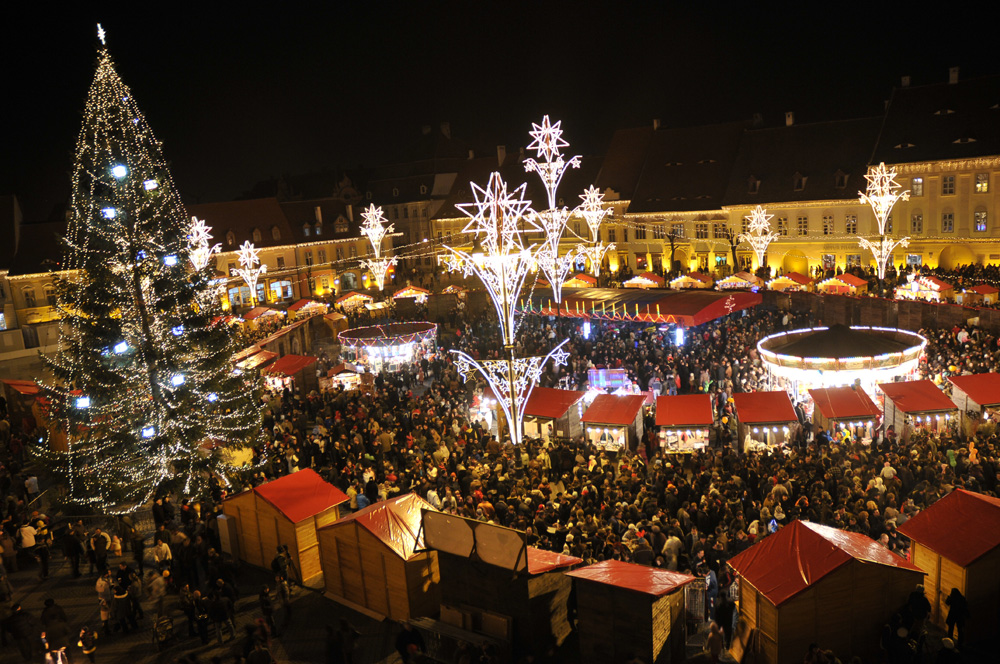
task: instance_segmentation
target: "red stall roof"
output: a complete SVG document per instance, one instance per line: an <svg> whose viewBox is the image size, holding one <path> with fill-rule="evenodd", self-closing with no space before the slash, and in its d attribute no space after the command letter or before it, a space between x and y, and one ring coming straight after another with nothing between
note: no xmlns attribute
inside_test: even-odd
<svg viewBox="0 0 1000 664"><path fill-rule="evenodd" d="M607 424L625 426L633 423L644 404L645 399L644 395L617 395L599 394L582 416L581 421L588 423Z"/></svg>
<svg viewBox="0 0 1000 664"><path fill-rule="evenodd" d="M735 393L733 397L738 417L742 424L753 424L795 422L799 420L787 394L783 389L778 391L762 391L746 393Z"/></svg>
<svg viewBox="0 0 1000 664"><path fill-rule="evenodd" d="M288 311L296 312L310 305L321 306L325 306L324 303L315 300L309 299L301 299L288 307Z"/></svg>
<svg viewBox="0 0 1000 664"><path fill-rule="evenodd" d="M40 389L38 385L32 381L5 379L2 382L7 385L17 392L24 395L35 395L39 393Z"/></svg>
<svg viewBox="0 0 1000 664"><path fill-rule="evenodd" d="M408 493L389 500L376 503L343 518L323 528L336 527L348 522L355 522L370 532L391 549L402 559L408 560L414 556L414 549L423 548L422 536L419 540L422 514L421 509L434 510L431 505L414 493Z"/></svg>
<svg viewBox="0 0 1000 664"><path fill-rule="evenodd" d="M980 284L969 289L969 291L975 292L982 295L987 295L991 294L1000 293L1000 289L986 284Z"/></svg>
<svg viewBox="0 0 1000 664"><path fill-rule="evenodd" d="M953 402L930 380L911 381L879 384L877 385L901 412L908 413L917 413L958 410Z"/></svg>
<svg viewBox="0 0 1000 664"><path fill-rule="evenodd" d="M879 417L881 413L877 406L863 389L856 389L846 386L841 387L810 389L809 393L815 405L826 418L832 420L868 420Z"/></svg>
<svg viewBox="0 0 1000 664"><path fill-rule="evenodd" d="M266 307L255 307L242 316L243 320L249 321L265 315L285 315L282 311Z"/></svg>
<svg viewBox="0 0 1000 664"><path fill-rule="evenodd" d="M953 376L949 377L950 382L968 395L970 399L981 406L995 406L1000 404L1000 374L994 373L984 373L971 375Z"/></svg>
<svg viewBox="0 0 1000 664"><path fill-rule="evenodd" d="M253 488L258 495L276 508L292 522L296 523L349 500L348 496L337 488L323 480L315 471L307 468Z"/></svg>
<svg viewBox="0 0 1000 664"><path fill-rule="evenodd" d="M271 374L282 374L290 377L302 370L317 362L318 358L312 356L290 355L285 355L277 360L266 369L264 373Z"/></svg>
<svg viewBox="0 0 1000 664"><path fill-rule="evenodd" d="M525 406L524 414L528 416L546 418L557 419L565 415L568 410L585 396L584 392L538 387L534 387Z"/></svg>
<svg viewBox="0 0 1000 664"><path fill-rule="evenodd" d="M776 606L783 604L851 560L903 569L923 575L921 570L864 535L804 521L797 520L729 560L729 565Z"/></svg>
<svg viewBox="0 0 1000 664"><path fill-rule="evenodd" d="M695 580L693 576L667 570L663 570L632 563L609 560L568 572L568 576L613 586L657 597L670 593Z"/></svg>
<svg viewBox="0 0 1000 664"><path fill-rule="evenodd" d="M714 422L714 414L712 406L711 394L693 394L691 395L672 395L660 396L656 398L656 426L678 427L697 426L711 426Z"/></svg>
<svg viewBox="0 0 1000 664"><path fill-rule="evenodd" d="M561 554L532 547L527 547L527 566L529 574L535 575L579 564L584 561L580 558Z"/></svg>
<svg viewBox="0 0 1000 664"><path fill-rule="evenodd" d="M965 568L1000 545L1000 499L960 489L956 489L901 525L898 530L908 537Z"/></svg>

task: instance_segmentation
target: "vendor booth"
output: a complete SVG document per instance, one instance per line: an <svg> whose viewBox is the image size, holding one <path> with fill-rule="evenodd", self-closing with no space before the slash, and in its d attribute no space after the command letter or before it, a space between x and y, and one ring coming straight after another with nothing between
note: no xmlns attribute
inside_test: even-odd
<svg viewBox="0 0 1000 664"><path fill-rule="evenodd" d="M798 424L798 418L786 391L759 391L747 393L735 393L733 397L738 423L738 443L742 444L742 451L758 451L783 445L792 437Z"/></svg>
<svg viewBox="0 0 1000 664"><path fill-rule="evenodd" d="M515 647L524 652L538 652L548 644L562 645L572 631L567 609L573 583L564 572L583 561L579 558L542 550L527 546L524 532L456 516L425 510L423 514L423 534L428 549L437 551L440 576L441 609L439 620L422 619L413 623L418 629L434 634L434 652L427 652L438 661L455 661L454 652L459 642L490 645L495 648L498 661L514 661L511 655Z"/></svg>
<svg viewBox="0 0 1000 664"><path fill-rule="evenodd" d="M609 452L616 452L627 449L634 449L643 434L643 415L642 411L645 400L644 395L615 395L601 394L596 396L581 418L588 442Z"/></svg>
<svg viewBox="0 0 1000 664"><path fill-rule="evenodd" d="M997 303L1000 290L996 287L984 284L981 284L968 289L961 293L955 293L955 300L956 302L965 306L975 307L980 306L991 306Z"/></svg>
<svg viewBox="0 0 1000 664"><path fill-rule="evenodd" d="M467 294L469 289L467 287L460 285L450 285L441 290L442 294L454 294L458 296L463 297Z"/></svg>
<svg viewBox="0 0 1000 664"><path fill-rule="evenodd" d="M417 286L409 285L396 291L391 298L395 299L412 298L418 303L425 303L431 291Z"/></svg>
<svg viewBox="0 0 1000 664"><path fill-rule="evenodd" d="M331 312L324 315L323 321L334 337L338 337L339 333L349 328L349 322L346 316L337 312Z"/></svg>
<svg viewBox="0 0 1000 664"><path fill-rule="evenodd" d="M329 369L325 375L319 378L319 388L332 390L339 389L349 392L354 391L361 391L367 393L372 393L374 389L374 375L362 371L358 366L344 362Z"/></svg>
<svg viewBox="0 0 1000 664"><path fill-rule="evenodd" d="M403 621L416 617L437 614L440 602L438 586L440 578L436 552L426 550L420 534L421 510L432 510L431 505L413 493L408 493L382 502L378 502L319 529L318 538L327 596L370 615Z"/></svg>
<svg viewBox="0 0 1000 664"><path fill-rule="evenodd" d="M806 276L796 272L790 272L776 277L767 283L768 290L784 292L811 292L815 289L813 280Z"/></svg>
<svg viewBox="0 0 1000 664"><path fill-rule="evenodd" d="M267 351L255 346L256 352L247 355L235 363L236 368L242 371L257 370L263 370L267 365L275 360L278 356L277 352Z"/></svg>
<svg viewBox="0 0 1000 664"><path fill-rule="evenodd" d="M970 417L978 422L989 418L990 414L1000 409L1000 374L994 373L984 373L972 375L950 376L949 381L952 385L952 394L951 399L958 409L963 422Z"/></svg>
<svg viewBox="0 0 1000 664"><path fill-rule="evenodd" d="M583 273L579 273L564 282L564 288L590 288L598 286L598 279L590 275Z"/></svg>
<svg viewBox="0 0 1000 664"><path fill-rule="evenodd" d="M264 321L269 320L284 318L287 314L282 310L258 306L250 310L242 315L242 319L253 326L255 326Z"/></svg>
<svg viewBox="0 0 1000 664"><path fill-rule="evenodd" d="M895 288L895 299L911 299L938 302L947 302L953 300L955 295L954 286L934 276L908 274L906 283Z"/></svg>
<svg viewBox="0 0 1000 664"><path fill-rule="evenodd" d="M332 485L326 482L312 469L304 469L264 484L224 500L219 526L224 551L253 565L269 569L280 545L288 545L295 570L306 585L315 586L322 572L316 530L339 519L341 505L349 500L348 496Z"/></svg>
<svg viewBox="0 0 1000 664"><path fill-rule="evenodd" d="M729 565L737 575L739 587L739 621L750 629L745 647L759 664L799 664L812 643L824 644L846 661L848 656L879 657L881 631L890 616L906 603L910 593L924 576L921 570L864 535L804 521L796 520L729 560Z"/></svg>
<svg viewBox="0 0 1000 664"><path fill-rule="evenodd" d="M656 398L656 416L655 423L658 429L658 439L660 447L667 453L690 453L708 447L710 431L714 423L714 414L711 395L707 394L686 395L660 396Z"/></svg>
<svg viewBox="0 0 1000 664"><path fill-rule="evenodd" d="M844 273L819 282L816 286L817 291L827 294L852 295L862 295L867 293L868 287L868 281L849 273Z"/></svg>
<svg viewBox="0 0 1000 664"><path fill-rule="evenodd" d="M708 289L712 287L713 281L709 275L697 272L691 272L686 274L683 274L670 281L670 288L675 290L696 289Z"/></svg>
<svg viewBox="0 0 1000 664"><path fill-rule="evenodd" d="M342 354L346 361L365 367L369 372L394 371L417 362L424 358L432 361L436 352L437 325L429 322L414 322L412 323L394 323L349 329L340 333L339 337L342 347Z"/></svg>
<svg viewBox="0 0 1000 664"><path fill-rule="evenodd" d="M319 387L315 364L319 361L316 357L290 354L277 359L262 371L267 386L272 389L281 390L288 389L303 396Z"/></svg>
<svg viewBox="0 0 1000 664"><path fill-rule="evenodd" d="M1000 618L1000 550L1000 499L960 489L956 489L901 525L897 530L911 539L911 561L925 572L924 592L932 607L931 621L944 628L949 608L944 601L956 587L967 599L971 617L967 625L969 638L976 640L996 635L996 627Z"/></svg>
<svg viewBox="0 0 1000 664"><path fill-rule="evenodd" d="M913 430L924 430L934 433L940 433L946 430L957 410L953 402L929 379L903 382L886 383L877 385L885 396L883 406L885 431L891 426L901 441L908 441Z"/></svg>
<svg viewBox="0 0 1000 664"><path fill-rule="evenodd" d="M815 426L826 430L833 434L846 431L853 440L870 443L881 419L881 412L868 394L862 388L851 386L809 389L809 394L814 405L812 419Z"/></svg>
<svg viewBox="0 0 1000 664"><path fill-rule="evenodd" d="M715 285L718 290L749 290L762 287L765 285L762 280L749 272L741 271L716 281Z"/></svg>
<svg viewBox="0 0 1000 664"><path fill-rule="evenodd" d="M588 370L588 387L593 390L615 390L627 387L630 383L625 369L592 368Z"/></svg>
<svg viewBox="0 0 1000 664"><path fill-rule="evenodd" d="M609 560L580 568L567 574L573 578L576 591L581 662L588 664L603 664L636 660L653 664L662 664L685 661L686 614L684 586L695 580L693 576L621 561Z"/></svg>
<svg viewBox="0 0 1000 664"><path fill-rule="evenodd" d="M364 305L371 303L374 299L369 295L354 291L350 291L337 298L335 304L347 311L364 307Z"/></svg>
<svg viewBox="0 0 1000 664"><path fill-rule="evenodd" d="M326 314L330 306L326 303L309 299L301 299L288 307L288 312L291 320L306 318L316 315Z"/></svg>
<svg viewBox="0 0 1000 664"><path fill-rule="evenodd" d="M583 411L585 392L556 389L535 386L532 390L524 410L524 435L533 438L541 438L547 442L552 437L575 439L583 433L581 417Z"/></svg>
<svg viewBox="0 0 1000 664"><path fill-rule="evenodd" d="M40 392L39 386L32 381L4 379L0 383L2 387L2 395L6 402L8 411L7 417L12 433L30 432L38 426L32 409Z"/></svg>
<svg viewBox="0 0 1000 664"><path fill-rule="evenodd" d="M663 277L654 273L644 272L625 281L622 285L626 288L662 288L664 284Z"/></svg>

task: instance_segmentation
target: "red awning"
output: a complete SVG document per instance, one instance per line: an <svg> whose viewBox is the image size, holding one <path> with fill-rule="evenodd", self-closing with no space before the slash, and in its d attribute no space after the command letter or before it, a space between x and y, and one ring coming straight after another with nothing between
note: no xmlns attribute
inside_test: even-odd
<svg viewBox="0 0 1000 664"><path fill-rule="evenodd" d="M285 355L277 360L266 369L264 373L271 374L282 374L289 377L293 376L302 370L317 362L318 358L312 356L290 355Z"/></svg>
<svg viewBox="0 0 1000 664"><path fill-rule="evenodd" d="M864 390L845 386L841 387L810 389L809 392L815 405L826 418L833 421L846 420L869 420L879 417L881 413L876 405Z"/></svg>
<svg viewBox="0 0 1000 664"><path fill-rule="evenodd" d="M798 418L786 391L762 391L746 393L737 393L733 395L737 415L741 424L771 424L797 422Z"/></svg>
<svg viewBox="0 0 1000 664"><path fill-rule="evenodd" d="M930 380L913 381L878 384L878 386L893 403L897 409L907 414L933 412L952 411L957 410L953 402Z"/></svg>
<svg viewBox="0 0 1000 664"><path fill-rule="evenodd" d="M239 368L245 370L259 368L278 357L278 353L265 350L261 350L236 363Z"/></svg>
<svg viewBox="0 0 1000 664"><path fill-rule="evenodd" d="M571 277L570 281L575 280L581 281L589 284L593 286L597 285L598 281L596 277L583 273L578 273Z"/></svg>
<svg viewBox="0 0 1000 664"><path fill-rule="evenodd" d="M579 564L584 561L580 558L561 554L532 547L527 547L527 566L529 574L534 575Z"/></svg>
<svg viewBox="0 0 1000 664"><path fill-rule="evenodd" d="M960 489L956 489L898 527L898 531L940 555L964 567L968 566L1000 545L1000 499Z"/></svg>
<svg viewBox="0 0 1000 664"><path fill-rule="evenodd" d="M419 295L430 295L432 291L416 286L406 286L396 291L392 297L395 299L403 297L416 297Z"/></svg>
<svg viewBox="0 0 1000 664"><path fill-rule="evenodd" d="M31 381L19 380L12 380L4 379L2 382L7 385L20 394L31 396L38 394L40 390L39 386L35 383Z"/></svg>
<svg viewBox="0 0 1000 664"><path fill-rule="evenodd" d="M553 419L557 419L565 415L569 408L579 402L585 396L584 392L573 391L540 387L534 387L523 412L527 416Z"/></svg>
<svg viewBox="0 0 1000 664"><path fill-rule="evenodd" d="M695 580L695 576L619 561L609 560L568 572L568 576L625 589L656 597L673 592Z"/></svg>
<svg viewBox="0 0 1000 664"><path fill-rule="evenodd" d="M656 425L670 427L696 427L711 426L714 422L711 394L694 394L689 395L658 396L656 400Z"/></svg>
<svg viewBox="0 0 1000 664"><path fill-rule="evenodd" d="M969 289L969 291L975 292L982 295L988 295L993 294L1000 293L1000 289L989 285L981 284L976 286Z"/></svg>
<svg viewBox="0 0 1000 664"><path fill-rule="evenodd" d="M864 535L808 522L796 520L729 560L729 565L741 576L775 605L779 606L808 588L852 559L911 571L917 574L916 583L923 574L921 570Z"/></svg>
<svg viewBox="0 0 1000 664"><path fill-rule="evenodd" d="M581 421L587 423L627 426L634 422L645 401L645 397L641 395L614 395L600 394L594 400L590 406L583 414Z"/></svg>
<svg viewBox="0 0 1000 664"><path fill-rule="evenodd" d="M296 312L310 306L323 307L327 306L324 303L309 299L300 299L300 300L289 306L287 311Z"/></svg>
<svg viewBox="0 0 1000 664"><path fill-rule="evenodd" d="M244 320L249 321L267 315L284 315L284 312L266 307L255 307L242 316Z"/></svg>
<svg viewBox="0 0 1000 664"><path fill-rule="evenodd" d="M403 559L407 560L413 557L415 549L423 548L422 539L418 540L421 526L422 509L434 511L431 505L414 493L408 493L386 501L378 502L359 511L349 515L326 527L335 527L347 522L353 521L370 532Z"/></svg>
<svg viewBox="0 0 1000 664"><path fill-rule="evenodd" d="M276 508L293 523L297 523L334 506L349 501L348 496L331 484L323 480L315 471L307 468L264 484L253 489L258 495Z"/></svg>
<svg viewBox="0 0 1000 664"><path fill-rule="evenodd" d="M1000 374L994 373L986 373L973 375L951 376L948 380L967 395L972 401L981 406L993 406L1000 405Z"/></svg>

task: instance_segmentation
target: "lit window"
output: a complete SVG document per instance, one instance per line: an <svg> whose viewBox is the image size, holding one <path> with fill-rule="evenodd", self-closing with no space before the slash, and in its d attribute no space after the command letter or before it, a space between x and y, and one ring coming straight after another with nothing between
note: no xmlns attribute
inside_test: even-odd
<svg viewBox="0 0 1000 664"><path fill-rule="evenodd" d="M950 175L948 176L943 176L942 181L942 195L955 195L955 176Z"/></svg>
<svg viewBox="0 0 1000 664"><path fill-rule="evenodd" d="M845 218L845 232L848 234L857 234L858 230L857 231L858 224L856 215L847 215Z"/></svg>
<svg viewBox="0 0 1000 664"><path fill-rule="evenodd" d="M917 197L918 196L923 196L924 181L922 177L914 177L911 182L911 191L910 189L911 196Z"/></svg>
<svg viewBox="0 0 1000 664"><path fill-rule="evenodd" d="M788 217L777 217L777 231L780 236L788 236Z"/></svg>
<svg viewBox="0 0 1000 664"><path fill-rule="evenodd" d="M695 223L695 235L696 239L708 239L708 223Z"/></svg>
<svg viewBox="0 0 1000 664"><path fill-rule="evenodd" d="M610 227L607 229L608 233L608 242L616 242L616 229Z"/></svg>
<svg viewBox="0 0 1000 664"><path fill-rule="evenodd" d="M923 234L923 223L922 214L918 213L914 213L911 217L911 234Z"/></svg>
<svg viewBox="0 0 1000 664"><path fill-rule="evenodd" d="M832 235L834 231L834 224L833 217L829 215L822 216L822 231L823 235Z"/></svg>
<svg viewBox="0 0 1000 664"><path fill-rule="evenodd" d="M798 216L797 219L797 230L799 236L807 236L809 231L809 225L807 216Z"/></svg>
<svg viewBox="0 0 1000 664"><path fill-rule="evenodd" d="M685 226L682 224L673 224L671 227L671 234L676 238L685 238Z"/></svg>
<svg viewBox="0 0 1000 664"><path fill-rule="evenodd" d="M974 226L976 232L987 232L987 211L983 210L974 212Z"/></svg>
<svg viewBox="0 0 1000 664"><path fill-rule="evenodd" d="M311 227L308 223L303 225L302 229L304 237L309 237L311 234Z"/></svg>
<svg viewBox="0 0 1000 664"><path fill-rule="evenodd" d="M713 223L713 239L724 239L727 237L725 224L719 223Z"/></svg>
<svg viewBox="0 0 1000 664"><path fill-rule="evenodd" d="M322 223L318 222L315 226L315 235L317 236L321 236L322 234L323 227Z"/></svg>
<svg viewBox="0 0 1000 664"><path fill-rule="evenodd" d="M942 213L941 230L942 232L949 233L954 232L954 213L946 212Z"/></svg>
<svg viewBox="0 0 1000 664"><path fill-rule="evenodd" d="M975 176L975 193L988 193L989 189L989 173L977 173Z"/></svg>

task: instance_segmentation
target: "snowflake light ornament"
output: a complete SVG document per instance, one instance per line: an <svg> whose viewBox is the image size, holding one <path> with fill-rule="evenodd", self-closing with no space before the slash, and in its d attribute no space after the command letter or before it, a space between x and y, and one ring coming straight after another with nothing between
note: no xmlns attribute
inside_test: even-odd
<svg viewBox="0 0 1000 664"><path fill-rule="evenodd" d="M260 276L266 273L266 265L262 263L259 258L259 251L250 241L245 241L241 246L238 254L240 267L236 271L239 276L244 280L250 291L252 304L256 305L257 301L257 284Z"/></svg>
<svg viewBox="0 0 1000 664"><path fill-rule="evenodd" d="M383 239L394 231L394 224L385 225L386 219L381 207L372 204L360 215L365 219L360 229L361 234L368 238L373 248L376 259L381 258L382 244Z"/></svg>

